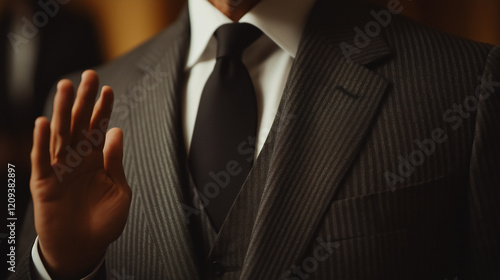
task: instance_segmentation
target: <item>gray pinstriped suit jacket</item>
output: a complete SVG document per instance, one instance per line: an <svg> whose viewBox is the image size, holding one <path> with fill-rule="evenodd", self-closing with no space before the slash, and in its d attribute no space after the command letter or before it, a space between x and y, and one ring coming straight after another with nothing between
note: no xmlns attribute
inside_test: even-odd
<svg viewBox="0 0 500 280"><path fill-rule="evenodd" d="M211 275L216 260L225 271L221 279L500 279L500 83L500 48L469 41L420 26L400 15L348 60L338 46L343 42L354 46L355 26L363 29L372 18L369 12L373 7L353 2L319 0L313 11L302 39L271 133L227 219L218 237L210 227L203 211L195 212L186 210L200 202L193 196L182 139L180 109L183 69L189 43L189 22L187 12L171 27L127 55L98 69L103 83L113 86L117 94L112 125L121 127L126 135L124 164L128 180L133 190L133 199L128 223L121 238L109 247L106 259L107 279L219 279ZM28 257L18 267L18 278L29 278Z"/></svg>

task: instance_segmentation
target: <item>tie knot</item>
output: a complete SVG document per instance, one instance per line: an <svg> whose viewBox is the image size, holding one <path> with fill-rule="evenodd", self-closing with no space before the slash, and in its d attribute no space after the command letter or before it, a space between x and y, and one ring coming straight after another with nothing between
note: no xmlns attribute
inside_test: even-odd
<svg viewBox="0 0 500 280"><path fill-rule="evenodd" d="M229 23L221 26L215 31L214 35L217 40L218 44L217 49L217 58L226 57L236 57L240 58L244 50L258 38L259 38L262 33L258 28L250 24L246 23Z"/></svg>

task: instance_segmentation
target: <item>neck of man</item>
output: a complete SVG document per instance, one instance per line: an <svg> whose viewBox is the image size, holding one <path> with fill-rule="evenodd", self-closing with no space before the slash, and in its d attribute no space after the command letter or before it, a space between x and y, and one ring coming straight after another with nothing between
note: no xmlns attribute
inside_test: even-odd
<svg viewBox="0 0 500 280"><path fill-rule="evenodd" d="M230 19L235 22L239 21L247 12L257 4L261 0L207 0L225 15Z"/></svg>

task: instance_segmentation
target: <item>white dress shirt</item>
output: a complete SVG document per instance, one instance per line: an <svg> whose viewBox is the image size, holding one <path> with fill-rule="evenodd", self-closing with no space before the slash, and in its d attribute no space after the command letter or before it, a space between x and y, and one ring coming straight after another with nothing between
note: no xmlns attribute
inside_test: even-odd
<svg viewBox="0 0 500 280"><path fill-rule="evenodd" d="M242 59L248 70L254 84L257 99L258 117L256 152L256 157L261 150L268 135L277 111L290 69L297 52L302 32L314 0L263 0L242 17L239 22L249 23L259 28L264 34L244 51ZM216 63L216 55L217 43L213 35L216 29L222 25L233 22L206 0L189 0L189 10L191 26L191 42L186 67L187 83L185 87L183 107L183 129L185 144L188 154L200 100L203 89Z"/></svg>
<svg viewBox="0 0 500 280"><path fill-rule="evenodd" d="M292 64L297 53L301 36L311 9L315 0L262 0L238 21L251 24L262 30L263 35L244 51L242 60L248 70L253 82L256 94L258 111L258 125L256 149L256 157L260 153L272 126ZM190 46L187 61L185 66L186 82L184 89L182 109L183 133L186 149L188 154L191 141L202 91L216 63L216 53L217 43L213 35L218 26L233 22L206 0L189 0L188 5L191 31ZM35 242L32 252L32 258L40 279L50 279L38 255L37 242ZM86 279L92 278L100 267L97 267ZM233 1L236 5L239 1Z"/></svg>

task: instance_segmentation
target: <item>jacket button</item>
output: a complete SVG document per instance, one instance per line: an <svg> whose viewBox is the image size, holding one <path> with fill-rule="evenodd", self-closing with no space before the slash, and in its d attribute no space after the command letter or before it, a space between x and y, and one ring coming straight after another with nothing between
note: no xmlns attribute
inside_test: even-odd
<svg viewBox="0 0 500 280"><path fill-rule="evenodd" d="M224 266L220 263L216 261L215 261L213 262L212 262L209 268L209 275L212 277L221 277L224 275L225 271Z"/></svg>

